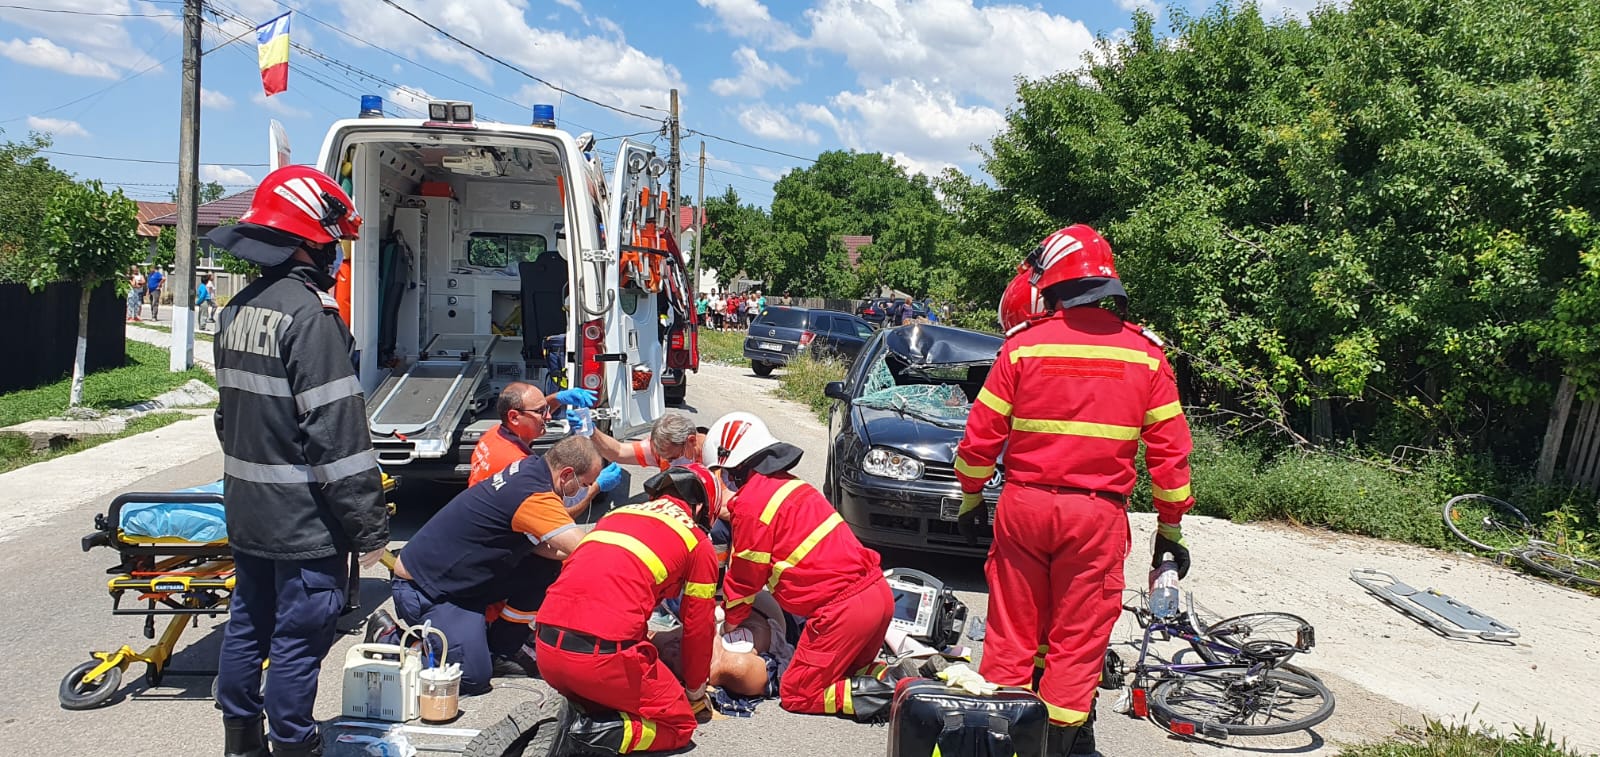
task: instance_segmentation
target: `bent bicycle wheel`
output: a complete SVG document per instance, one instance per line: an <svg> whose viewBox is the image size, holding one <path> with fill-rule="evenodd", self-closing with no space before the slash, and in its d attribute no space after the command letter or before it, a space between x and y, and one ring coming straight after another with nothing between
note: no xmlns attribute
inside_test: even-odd
<svg viewBox="0 0 1600 757"><path fill-rule="evenodd" d="M1533 523L1519 510L1507 502L1480 494L1466 494L1451 498L1444 504L1443 515L1447 528L1459 538L1481 550L1494 553L1514 551L1525 546L1536 533Z"/></svg>
<svg viewBox="0 0 1600 757"><path fill-rule="evenodd" d="M1201 657L1212 663L1245 663L1260 660L1286 661L1296 653L1309 650L1314 644L1314 630L1310 623L1296 615L1278 612L1258 612L1231 617L1206 626L1202 631L1202 635L1220 644L1236 648L1240 653L1225 658L1218 650L1204 644L1192 644Z"/></svg>
<svg viewBox="0 0 1600 757"><path fill-rule="evenodd" d="M1571 555L1535 546L1516 553L1517 558L1526 566L1536 572L1551 576L1567 582L1593 587L1600 587L1600 562L1578 558Z"/></svg>
<svg viewBox="0 0 1600 757"><path fill-rule="evenodd" d="M1326 720L1334 710L1334 695L1323 683L1279 670L1257 670L1252 666L1240 665L1213 668L1186 673L1158 684L1149 696L1150 716L1157 724L1175 732L1181 732L1181 724L1193 725L1193 733L1200 735L1236 735L1243 736L1284 734L1308 729Z"/></svg>

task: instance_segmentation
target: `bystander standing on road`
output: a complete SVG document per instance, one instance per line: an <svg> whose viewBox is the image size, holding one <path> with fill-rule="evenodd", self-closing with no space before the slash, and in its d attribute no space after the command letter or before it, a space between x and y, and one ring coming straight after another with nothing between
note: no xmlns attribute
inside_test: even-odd
<svg viewBox="0 0 1600 757"><path fill-rule="evenodd" d="M152 321L159 320L159 310L162 286L165 276L160 266L154 266L147 278L146 286L150 303Z"/></svg>
<svg viewBox="0 0 1600 757"><path fill-rule="evenodd" d="M210 273L200 277L196 293L196 304L199 315L198 327L203 330L210 326L214 326L213 318L216 307Z"/></svg>
<svg viewBox="0 0 1600 757"><path fill-rule="evenodd" d="M759 315L761 311L761 306L757 295L753 293L747 296L746 302L745 325L752 324Z"/></svg>
<svg viewBox="0 0 1600 757"><path fill-rule="evenodd" d="M235 585L221 647L216 698L223 715L226 756L267 757L267 719L270 723L270 754L280 757L309 757L323 753L314 707L322 662L335 640L337 619L345 605L350 553L360 553L362 566L375 565L389 542L389 524L377 461L371 445L364 398L351 361L353 340L329 291L339 239L357 239L363 222L350 197L329 176L307 166L286 166L266 176L240 223L212 230L207 239L242 259L261 265L262 275L232 299L221 315L215 353L220 402L214 419L222 449L227 530L234 563Z"/></svg>
<svg viewBox="0 0 1600 757"><path fill-rule="evenodd" d="M720 332L724 327L724 308L725 302L722 293L719 291L713 293L708 305L710 316L712 320L712 327Z"/></svg>
<svg viewBox="0 0 1600 757"><path fill-rule="evenodd" d="M708 317L707 319L709 303L707 294L701 293L696 300L696 326L705 327L709 326Z"/></svg>
<svg viewBox="0 0 1600 757"><path fill-rule="evenodd" d="M146 279L135 265L129 269L128 280L130 288L127 296L126 307L126 320L134 322L141 322L142 306L146 283Z"/></svg>

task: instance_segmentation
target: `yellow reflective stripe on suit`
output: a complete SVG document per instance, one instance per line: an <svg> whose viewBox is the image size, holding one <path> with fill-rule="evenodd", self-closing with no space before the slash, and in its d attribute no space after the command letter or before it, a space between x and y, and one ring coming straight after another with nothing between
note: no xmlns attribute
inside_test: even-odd
<svg viewBox="0 0 1600 757"><path fill-rule="evenodd" d="M854 715L853 699L849 681L841 681L830 685L825 689L824 700L824 708L825 714L841 714Z"/></svg>
<svg viewBox="0 0 1600 757"><path fill-rule="evenodd" d="M1080 421L1044 419L1018 418L1013 419L1012 430L1019 431L1099 438L1123 441L1137 441L1142 430L1138 427Z"/></svg>
<svg viewBox="0 0 1600 757"><path fill-rule="evenodd" d="M1152 494L1155 499L1165 502L1182 502L1188 499L1191 495L1192 490L1190 484L1186 484L1175 489L1165 489L1160 487L1152 486Z"/></svg>
<svg viewBox="0 0 1600 757"><path fill-rule="evenodd" d="M692 530L680 520L665 513L629 507L616 509L612 514L620 514L647 517L670 526L682 539L686 547L692 552L697 542L696 537Z"/></svg>
<svg viewBox="0 0 1600 757"><path fill-rule="evenodd" d="M1167 404L1147 411L1144 418L1144 425L1147 427L1168 419L1181 415L1183 411L1180 402L1174 401Z"/></svg>
<svg viewBox="0 0 1600 757"><path fill-rule="evenodd" d="M980 390L977 400L997 413L1002 416L1010 417L1013 407L1012 403L1003 399L991 392L986 387Z"/></svg>
<svg viewBox="0 0 1600 757"><path fill-rule="evenodd" d="M1088 712L1075 710L1057 706L1045 701L1050 721L1069 726L1081 725L1088 720Z"/></svg>
<svg viewBox="0 0 1600 757"><path fill-rule="evenodd" d="M684 593L686 596L704 599L712 599L715 594L716 587L714 584L691 582L686 582Z"/></svg>
<svg viewBox="0 0 1600 757"><path fill-rule="evenodd" d="M631 553L640 560L651 573L658 584L666 580L668 573L663 561L643 543L633 536L610 531L594 531L583 538L580 547L584 543L595 542L617 546Z"/></svg>
<svg viewBox="0 0 1600 757"><path fill-rule="evenodd" d="M760 522L766 526L770 524L780 506L792 492L805 485L803 481L796 479L783 484L771 497L759 518Z"/></svg>
<svg viewBox="0 0 1600 757"><path fill-rule="evenodd" d="M1040 344L1017 347L1010 352L1010 362L1014 364L1025 358L1044 358L1055 357L1108 360L1143 365L1153 371L1158 369L1159 361L1145 351L1128 348L1090 345Z"/></svg>
<svg viewBox="0 0 1600 757"><path fill-rule="evenodd" d="M757 564L769 564L771 561L771 553L752 550L742 550L734 555L735 558L742 559Z"/></svg>
<svg viewBox="0 0 1600 757"><path fill-rule="evenodd" d="M794 550L789 556L774 564L767 588L769 592L775 590L783 573L788 569L793 567L803 560L817 545L826 536L843 523L842 517L837 513L832 513L807 536Z"/></svg>
<svg viewBox="0 0 1600 757"><path fill-rule="evenodd" d="M995 469L995 465L979 466L975 466L968 464L962 457L957 456L954 467L957 472L970 478L981 479L987 479L993 475Z"/></svg>

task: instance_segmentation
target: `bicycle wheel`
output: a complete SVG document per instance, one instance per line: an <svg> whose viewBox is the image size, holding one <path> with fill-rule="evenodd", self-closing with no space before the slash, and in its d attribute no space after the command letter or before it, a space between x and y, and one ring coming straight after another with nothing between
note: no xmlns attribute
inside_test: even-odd
<svg viewBox="0 0 1600 757"><path fill-rule="evenodd" d="M1207 625L1200 634L1218 643L1239 649L1241 653L1225 657L1216 650L1204 644L1192 644L1202 658L1211 663L1244 663L1257 659L1274 659L1280 662L1288 659L1298 652L1309 650L1314 645L1314 630L1305 619L1292 614L1276 612L1242 614Z"/></svg>
<svg viewBox="0 0 1600 757"><path fill-rule="evenodd" d="M1600 562L1578 558L1571 555L1536 546L1516 552L1517 558L1526 566L1536 572L1552 576L1568 582L1593 587L1600 587Z"/></svg>
<svg viewBox="0 0 1600 757"><path fill-rule="evenodd" d="M1497 553L1512 551L1523 547L1536 532L1533 523L1517 508L1501 500L1478 494L1467 494L1452 498L1444 504L1443 515L1445 524L1454 535L1481 550Z"/></svg>
<svg viewBox="0 0 1600 757"><path fill-rule="evenodd" d="M1194 725L1194 733L1200 735L1275 735L1309 729L1330 717L1335 705L1333 693L1321 682L1277 670L1255 670L1254 666L1239 665L1218 667L1187 673L1159 683L1148 697L1151 718L1170 731L1176 722Z"/></svg>

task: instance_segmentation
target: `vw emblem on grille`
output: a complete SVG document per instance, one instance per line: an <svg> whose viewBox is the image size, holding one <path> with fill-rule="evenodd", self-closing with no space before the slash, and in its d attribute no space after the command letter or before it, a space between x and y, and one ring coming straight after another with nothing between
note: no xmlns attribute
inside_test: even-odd
<svg viewBox="0 0 1600 757"><path fill-rule="evenodd" d="M997 469L995 472L985 484L985 488L999 488L1003 483L1003 472Z"/></svg>
<svg viewBox="0 0 1600 757"><path fill-rule="evenodd" d="M769 336L775 336L777 330L773 329L769 329Z"/></svg>

